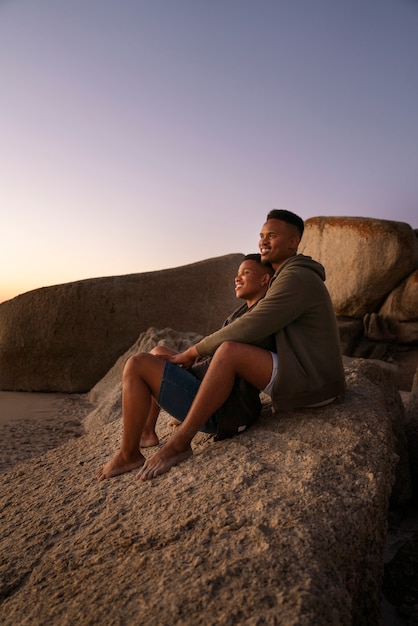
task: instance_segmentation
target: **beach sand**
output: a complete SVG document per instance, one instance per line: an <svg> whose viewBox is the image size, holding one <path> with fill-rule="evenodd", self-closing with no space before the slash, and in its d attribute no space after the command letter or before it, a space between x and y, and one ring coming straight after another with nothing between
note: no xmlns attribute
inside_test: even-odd
<svg viewBox="0 0 418 626"><path fill-rule="evenodd" d="M84 396L52 393L9 392L0 391L0 437L1 441L0 456L0 472L7 470L19 463L38 456L47 451L55 448L73 438L80 437L83 433L82 419L92 408Z"/></svg>

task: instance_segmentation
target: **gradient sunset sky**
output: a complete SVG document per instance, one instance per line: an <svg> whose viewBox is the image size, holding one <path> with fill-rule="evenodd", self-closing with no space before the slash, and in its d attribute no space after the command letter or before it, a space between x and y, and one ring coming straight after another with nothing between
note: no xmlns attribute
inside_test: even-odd
<svg viewBox="0 0 418 626"><path fill-rule="evenodd" d="M286 208L306 218L322 215L358 216L403 221L418 228L418 1L409 0L0 0L0 72L1 82L0 151L1 267L0 302L35 288L82 279L164 269L230 253L257 251L258 233L270 208Z"/></svg>

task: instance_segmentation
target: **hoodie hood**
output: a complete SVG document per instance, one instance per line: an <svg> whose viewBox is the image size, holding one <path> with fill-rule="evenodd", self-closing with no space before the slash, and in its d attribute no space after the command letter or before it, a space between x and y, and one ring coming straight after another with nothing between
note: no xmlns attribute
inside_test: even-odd
<svg viewBox="0 0 418 626"><path fill-rule="evenodd" d="M285 268L296 267L302 267L310 270L314 272L324 281L326 280L325 274L325 270L322 264L312 259L312 257L301 254L298 254L291 257L284 262L276 271L271 280L270 284Z"/></svg>

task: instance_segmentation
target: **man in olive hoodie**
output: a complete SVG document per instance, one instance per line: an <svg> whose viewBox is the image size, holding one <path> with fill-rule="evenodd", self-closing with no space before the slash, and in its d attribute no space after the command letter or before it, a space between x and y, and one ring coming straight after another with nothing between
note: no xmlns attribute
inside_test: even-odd
<svg viewBox="0 0 418 626"><path fill-rule="evenodd" d="M269 213L260 233L259 248L263 261L271 263L275 271L266 295L254 309L231 324L206 337L184 352L170 359L172 364L187 366L198 356L214 355L211 364L186 418L165 445L146 461L139 471L139 478L146 480L165 472L192 455L191 442L199 427L227 399L236 376L243 378L259 389L270 393L274 409L289 409L324 404L344 393L346 387L337 324L330 296L324 284L325 276L324 267L309 257L296 254L303 231L303 220L289 211L274 210ZM277 353L272 353L258 346L267 335L275 334Z"/></svg>
<svg viewBox="0 0 418 626"><path fill-rule="evenodd" d="M237 376L271 395L274 409L288 409L326 404L345 392L345 382L337 324L331 300L324 283L325 277L324 267L309 257L296 254L304 226L301 218L288 211L274 210L269 213L260 233L259 247L263 262L270 263L275 271L265 297L250 311L229 325L206 337L183 353L167 358L163 378L170 375L170 367L189 367L197 357L214 356L185 419L165 445L144 462L138 473L138 478L146 480L166 472L192 455L191 441L201 426L228 398ZM276 353L259 346L270 335L275 335ZM158 389L162 379L154 380L152 373L147 373L149 387ZM137 379L132 371L132 386ZM136 372L136 377L144 376L144 372Z"/></svg>

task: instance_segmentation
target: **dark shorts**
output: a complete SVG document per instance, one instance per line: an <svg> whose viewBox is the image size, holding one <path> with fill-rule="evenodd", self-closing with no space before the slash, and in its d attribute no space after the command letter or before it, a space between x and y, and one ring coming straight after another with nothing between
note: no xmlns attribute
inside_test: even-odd
<svg viewBox="0 0 418 626"><path fill-rule="evenodd" d="M161 382L158 398L158 405L173 417L182 422L185 418L196 395L201 383L201 381L188 371L176 365L166 361ZM215 412L199 430L204 433L217 434L218 430L218 420Z"/></svg>

